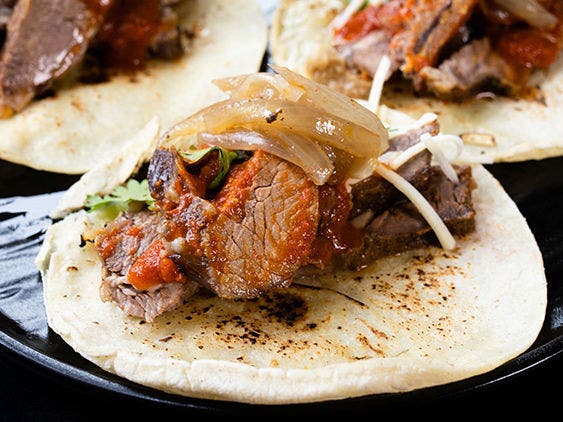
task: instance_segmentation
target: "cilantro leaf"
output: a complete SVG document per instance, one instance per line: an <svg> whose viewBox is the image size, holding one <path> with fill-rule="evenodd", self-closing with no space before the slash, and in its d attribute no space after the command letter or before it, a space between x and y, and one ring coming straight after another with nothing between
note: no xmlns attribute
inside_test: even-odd
<svg viewBox="0 0 563 422"><path fill-rule="evenodd" d="M192 151L179 151L179 153L183 158L191 163L196 163L201 160L213 151L218 151L218 158L220 165L218 173L214 179L210 183L208 187L211 189L217 188L228 172L231 164L234 159L238 158L238 154L236 152L227 150L221 147L213 146L213 147Z"/></svg>
<svg viewBox="0 0 563 422"><path fill-rule="evenodd" d="M85 204L85 208L89 211L102 211L105 216L109 218L114 218L122 211L127 211L132 204L152 206L154 205L154 199L151 197L147 179L140 182L134 179L130 179L125 186L118 186L110 194L102 196L96 195L88 195Z"/></svg>

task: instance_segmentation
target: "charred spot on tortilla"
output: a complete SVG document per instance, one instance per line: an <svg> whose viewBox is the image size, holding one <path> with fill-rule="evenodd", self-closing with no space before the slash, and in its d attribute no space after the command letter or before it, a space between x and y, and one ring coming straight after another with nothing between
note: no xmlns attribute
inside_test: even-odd
<svg viewBox="0 0 563 422"><path fill-rule="evenodd" d="M181 27L175 8L181 1L147 0L137 1L61 0L47 2L40 0L18 0L2 7L0 30L4 35L0 60L0 105L3 118L23 110L31 101L46 98L56 91L62 78L77 69L76 81L84 83L102 83L108 81L112 74L142 70L147 59L176 60L189 50L189 44L196 34L194 30Z"/></svg>

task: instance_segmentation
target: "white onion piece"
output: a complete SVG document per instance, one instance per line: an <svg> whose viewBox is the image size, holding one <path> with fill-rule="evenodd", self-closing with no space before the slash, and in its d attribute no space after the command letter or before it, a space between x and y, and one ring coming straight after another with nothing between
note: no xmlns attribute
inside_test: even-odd
<svg viewBox="0 0 563 422"><path fill-rule="evenodd" d="M344 26L353 15L361 9L365 1L366 0L351 0L347 6L331 21L330 26L333 30L338 29Z"/></svg>
<svg viewBox="0 0 563 422"><path fill-rule="evenodd" d="M446 158L449 162L455 162L463 152L464 145L463 141L460 136L455 135L443 134L439 134L431 137L436 141L444 154Z"/></svg>
<svg viewBox="0 0 563 422"><path fill-rule="evenodd" d="M374 113L377 113L379 107L382 91L383 93L383 87L387 78L391 65L391 61L387 55L384 55L380 60L378 67L374 76L369 95L368 99L367 108Z"/></svg>
<svg viewBox="0 0 563 422"><path fill-rule="evenodd" d="M393 133L393 138L406 133L410 131L422 128L433 123L433 122L438 120L438 116L434 113L424 113L420 118L408 124L398 127Z"/></svg>
<svg viewBox="0 0 563 422"><path fill-rule="evenodd" d="M237 76L213 80L212 82L224 92L228 94L231 100L238 100L252 97L266 99L276 98L277 99L287 99L291 101L297 101L305 92L299 88L292 85L279 75L265 72L260 72L254 74Z"/></svg>
<svg viewBox="0 0 563 422"><path fill-rule="evenodd" d="M425 132L420 139L420 143L424 144L432 154L432 155L436 160L441 169L447 178L457 184L459 183L459 180L457 174L443 152L439 144L436 139L429 134Z"/></svg>
<svg viewBox="0 0 563 422"><path fill-rule="evenodd" d="M497 4L515 16L523 20L534 27L545 30L554 28L558 21L557 17L552 14L548 11L536 0L494 0Z"/></svg>
<svg viewBox="0 0 563 422"><path fill-rule="evenodd" d="M394 171L400 167L415 156L426 149L428 147L423 143L418 141L417 143L405 150L401 152L396 156L391 159L388 164Z"/></svg>
<svg viewBox="0 0 563 422"><path fill-rule="evenodd" d="M452 235L438 214L420 192L406 180L383 163L375 162L375 171L382 177L392 184L410 200L430 226L436 235L441 245L444 250L451 250L455 248L456 242Z"/></svg>
<svg viewBox="0 0 563 422"><path fill-rule="evenodd" d="M214 104L189 117L172 128L166 135L167 141L201 132L220 133L236 127L243 127L260 132L260 128L276 128L288 131L344 151L355 157L378 157L385 147L386 142L379 142L375 134L361 126L309 106L286 101L274 100L251 99L238 101L225 101Z"/></svg>
<svg viewBox="0 0 563 422"><path fill-rule="evenodd" d="M361 126L373 133L373 141L379 145L381 151L387 149L388 133L379 118L373 113L361 105L356 101L345 95L332 90L326 86L322 85L280 66L270 66L291 84L304 90L305 95L300 101L309 100L310 105L323 110L328 113L332 114Z"/></svg>
<svg viewBox="0 0 563 422"><path fill-rule="evenodd" d="M315 142L304 138L298 135L281 131L271 130L266 134L241 129L217 134L212 134L203 132L198 135L200 142L233 150L244 150L251 151L259 149L277 156L302 168L315 184L322 185L327 182L334 170L334 165L322 148Z"/></svg>

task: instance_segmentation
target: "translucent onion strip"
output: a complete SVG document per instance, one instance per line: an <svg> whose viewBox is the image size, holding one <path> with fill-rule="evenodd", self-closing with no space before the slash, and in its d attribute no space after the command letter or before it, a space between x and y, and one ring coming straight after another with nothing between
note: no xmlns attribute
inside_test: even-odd
<svg viewBox="0 0 563 422"><path fill-rule="evenodd" d="M389 71L391 67L391 62L388 56L384 55L380 60L378 67L374 76L368 100L367 107L370 110L374 113L377 113L379 107L381 96L383 91L383 87L387 78Z"/></svg>
<svg viewBox="0 0 563 422"><path fill-rule="evenodd" d="M375 165L375 171L382 177L392 184L410 200L430 226L436 235L441 245L444 250L451 250L455 248L456 244L455 240L443 221L434 209L419 191L406 180L383 163L376 162Z"/></svg>
<svg viewBox="0 0 563 422"><path fill-rule="evenodd" d="M382 144L375 139L376 135L363 127L339 117L326 113L312 107L287 101L255 99L236 101L225 101L217 103L204 109L181 122L169 131L167 135L167 141L180 137L193 135L201 132L220 133L236 127L243 127L253 130L258 130L270 127L297 133L299 135L347 152L356 157L376 157L380 155L386 143Z"/></svg>
<svg viewBox="0 0 563 422"><path fill-rule="evenodd" d="M265 99L287 99L291 101L298 101L300 97L304 94L303 90L291 85L282 76L271 73L261 72L259 73L231 77L213 80L212 82L225 93L229 95L231 100L238 100L253 97Z"/></svg>
<svg viewBox="0 0 563 422"><path fill-rule="evenodd" d="M373 142L377 143L381 146L381 151L387 149L388 134L387 131L377 116L354 100L347 96L334 91L327 87L310 80L281 66L272 66L272 68L291 84L304 90L306 95L301 100L309 100L309 105L320 109L361 126L373 133Z"/></svg>
<svg viewBox="0 0 563 422"><path fill-rule="evenodd" d="M497 4L515 16L525 21L532 26L545 30L554 28L558 21L557 17L552 14L548 11L536 0L494 0Z"/></svg>
<svg viewBox="0 0 563 422"><path fill-rule="evenodd" d="M452 135L432 136L426 133L421 136L421 142L426 146L438 163L438 164L448 179L449 179L457 184L459 181L457 174L443 150L443 144L449 140L451 140L457 145L462 142L460 138ZM456 158L461 153L461 149L458 149Z"/></svg>
<svg viewBox="0 0 563 422"><path fill-rule="evenodd" d="M361 9L365 2L365 0L351 0L347 6L334 18L330 24L330 27L334 30L338 29L344 26L353 15Z"/></svg>
<svg viewBox="0 0 563 422"><path fill-rule="evenodd" d="M295 134L273 129L267 130L265 134L241 129L237 129L232 131L224 132L220 134L212 134L203 132L198 135L200 142L233 150L245 150L250 151L259 149L277 156L302 168L315 184L323 185L333 173L335 167L324 150L316 143Z"/></svg>

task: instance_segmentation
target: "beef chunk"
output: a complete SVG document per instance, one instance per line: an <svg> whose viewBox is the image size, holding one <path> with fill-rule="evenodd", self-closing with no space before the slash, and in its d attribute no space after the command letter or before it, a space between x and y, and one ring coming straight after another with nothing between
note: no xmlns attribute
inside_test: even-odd
<svg viewBox="0 0 563 422"><path fill-rule="evenodd" d="M351 269L357 269L362 268L382 257L433 244L437 244L437 239L425 220L411 203L407 201L401 201L375 217L366 228L362 246L347 252L338 257L339 264ZM474 230L475 224L475 212L472 205L471 193L473 186L470 167L462 167L456 169L461 183L456 184L448 179L439 168L432 168L428 188L421 192L438 213L450 231L455 235L464 235Z"/></svg>
<svg viewBox="0 0 563 422"><path fill-rule="evenodd" d="M130 214L123 214L119 216L105 227L96 237L95 243L101 258L103 259L105 269L109 272L121 275L126 275L129 269L137 257L143 253L159 236L159 230L160 217L157 213L143 212Z"/></svg>
<svg viewBox="0 0 563 422"><path fill-rule="evenodd" d="M352 185L352 194L354 206L351 213L351 217L353 218L368 210L377 215L382 212L398 200L403 196L393 185L378 175L373 175ZM417 155L397 169L397 172L417 189L424 189L428 183L430 171L431 154L426 150Z"/></svg>
<svg viewBox="0 0 563 422"><path fill-rule="evenodd" d="M374 174L352 185L351 195L354 199L353 206L350 216L352 218L356 217L368 210L377 215L404 196L394 187L394 186L378 175ZM427 185L430 172L431 154L427 151L423 151L397 169L397 172L417 189L424 189ZM425 132L436 136L439 132L439 125L436 119L424 124L424 125L410 129L389 139L389 146L388 151L404 151L418 142Z"/></svg>
<svg viewBox="0 0 563 422"><path fill-rule="evenodd" d="M386 55L393 58L393 51L390 46L392 38L390 34L385 31L381 30L379 31L374 31L364 37L352 42L339 45L335 48L346 61L350 67L357 67L370 76L374 77L382 57ZM392 64L387 76L388 78L399 68L400 64L399 60L392 60Z"/></svg>
<svg viewBox="0 0 563 422"><path fill-rule="evenodd" d="M213 201L207 201L197 197L187 200L185 193L179 206L167 216L168 233L181 233L182 250L176 249L187 271L197 274L197 279L220 296L229 298L246 297L255 297L274 287L287 286L291 281L293 273L308 260L318 223L318 193L316 187L300 168L276 157L259 151L249 160L233 169L224 187ZM173 237L168 236L169 241L174 241Z"/></svg>
<svg viewBox="0 0 563 422"><path fill-rule="evenodd" d="M403 42L399 43L404 50L400 55L406 60L401 69L405 75L415 74L420 71L423 67L436 65L442 50L468 20L479 0L415 0L410 9L413 18L409 21L409 26L401 35Z"/></svg>
<svg viewBox="0 0 563 422"><path fill-rule="evenodd" d="M145 211L132 214L123 214L110 223L97 235L95 243L103 263L102 283L100 289L102 300L107 301L114 301L126 314L142 318L149 322L153 321L157 316L180 305L197 291L198 285L189 279L183 282L163 283L150 290L140 290L130 284L127 277L128 272L138 257L142 256L147 250L160 236L161 216L155 213Z"/></svg>
<svg viewBox="0 0 563 422"><path fill-rule="evenodd" d="M199 286L195 283L189 281L181 283L167 283L159 285L157 288L149 290L140 290L127 283L123 277L117 277L113 276L104 279L101 288L101 296L104 301L113 301L128 315L141 318L148 322L153 322L156 317L168 311L175 309L180 306L197 292Z"/></svg>
<svg viewBox="0 0 563 422"><path fill-rule="evenodd" d="M505 60L492 50L488 37L471 42L441 64L438 68L430 67L423 68L418 76L420 89L429 91L440 98L451 100L459 100L478 93L489 90L511 94L516 92L518 86L517 82L518 78L514 70Z"/></svg>
<svg viewBox="0 0 563 422"><path fill-rule="evenodd" d="M0 117L7 116L22 109L33 99L35 95L81 60L88 46L89 41L95 36L101 23L100 16L89 8L83 0L19 0L15 7L7 28L7 36L0 63Z"/></svg>

